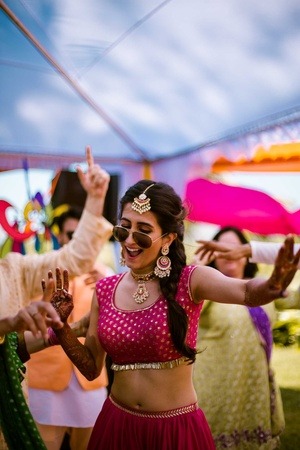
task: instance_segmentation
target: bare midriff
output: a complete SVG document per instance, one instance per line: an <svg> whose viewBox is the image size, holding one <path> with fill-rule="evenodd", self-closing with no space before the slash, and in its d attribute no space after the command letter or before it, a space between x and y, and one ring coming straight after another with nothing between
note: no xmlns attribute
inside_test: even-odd
<svg viewBox="0 0 300 450"><path fill-rule="evenodd" d="M189 405L196 402L197 398L192 381L192 376L193 364L188 365L183 365L170 369L143 369L114 372L114 380L111 392L114 398L123 405L137 410L146 411L167 411Z"/></svg>

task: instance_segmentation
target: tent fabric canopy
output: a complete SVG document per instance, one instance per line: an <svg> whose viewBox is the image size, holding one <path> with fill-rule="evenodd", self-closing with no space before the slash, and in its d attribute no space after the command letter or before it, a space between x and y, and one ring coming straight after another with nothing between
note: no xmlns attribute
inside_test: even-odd
<svg viewBox="0 0 300 450"><path fill-rule="evenodd" d="M255 124L250 130L253 137L261 124L266 125L269 117L275 121L296 111L299 119L300 92L297 85L300 62L299 54L288 51L297 45L300 9L298 0L290 0L288 7L284 0L262 2L247 0L242 9L236 0L206 2L170 0L126 1L126 8L121 0L52 1L42 0L0 0L0 58L1 70L0 153L1 163L8 167L10 154L18 166L24 157L32 158L29 167L39 167L44 156L48 167L57 167L64 158L75 161L82 156L85 145L91 145L97 158L107 164L156 162L208 148L217 143L223 154L237 150L230 130L239 129L241 137L248 130L245 124ZM300 136L298 124L296 132L288 135L289 140ZM264 142L269 139L265 132ZM286 128L281 119L281 128Z"/></svg>
<svg viewBox="0 0 300 450"><path fill-rule="evenodd" d="M211 170L214 173L219 173L225 171L233 171L280 172L295 172L300 171L300 141L294 142L275 144L271 145L268 149L261 145L254 150L252 158L240 157L235 161L231 161L224 157L220 157L212 163Z"/></svg>
<svg viewBox="0 0 300 450"><path fill-rule="evenodd" d="M272 143L300 142L300 91L299 86L300 54L289 49L297 47L299 36L300 0L274 1L245 0L242 7L236 0L201 2L197 0L150 0L144 3L137 0L84 0L21 0L0 0L0 63L1 67L0 114L0 170L21 169L25 165L30 169L73 170L75 165L84 161L84 147L91 146L95 160L111 173L120 175L120 192L136 181L145 177L164 181L172 185L180 196L184 195L187 181L208 174L214 161L221 157L234 162L241 154L251 161L254 149L263 144L267 152ZM286 228L291 228L294 218L282 212ZM273 209L274 214L279 214L279 209ZM298 170L298 166L292 165L292 170Z"/></svg>
<svg viewBox="0 0 300 450"><path fill-rule="evenodd" d="M230 186L219 182L215 182L205 179L197 179L189 181L186 188L185 201L189 209L188 220L196 222L204 222L222 226L233 225L246 230L263 235L295 233L300 236L300 210L293 213L286 210L281 204L265 193L251 189L234 186Z"/></svg>

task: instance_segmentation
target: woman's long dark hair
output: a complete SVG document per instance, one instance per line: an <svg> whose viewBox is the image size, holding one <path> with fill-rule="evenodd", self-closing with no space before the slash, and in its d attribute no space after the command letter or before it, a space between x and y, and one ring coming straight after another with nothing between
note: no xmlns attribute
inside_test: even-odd
<svg viewBox="0 0 300 450"><path fill-rule="evenodd" d="M161 290L167 301L168 307L168 322L172 339L175 347L183 356L194 362L196 355L196 350L188 346L185 341L188 328L188 318L184 310L175 299L179 280L183 268L186 264L186 256L183 243L184 233L184 221L187 212L180 198L171 186L161 182L156 182L149 180L141 180L127 190L120 202L120 216L126 203L133 203L135 197L138 197L149 185L154 184L145 194L150 198L151 212L154 213L163 233L176 233L177 237L170 246L168 255L171 260L172 265L172 269L169 277L161 278L159 280Z"/></svg>
<svg viewBox="0 0 300 450"><path fill-rule="evenodd" d="M214 236L211 240L218 241L219 241L220 237L225 233L229 232L233 232L237 236L240 241L241 244L246 244L250 242L248 240L242 231L238 228L233 226L225 226L220 229ZM244 279L253 278L254 278L258 271L258 265L255 263L249 262L249 260L247 260L247 262L244 268L244 272L243 277ZM216 269L215 260L214 259L211 263L207 264L207 265Z"/></svg>

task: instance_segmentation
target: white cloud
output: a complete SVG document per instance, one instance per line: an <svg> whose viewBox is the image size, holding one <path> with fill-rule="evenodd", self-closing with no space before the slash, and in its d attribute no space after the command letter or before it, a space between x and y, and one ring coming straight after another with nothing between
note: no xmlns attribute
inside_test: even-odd
<svg viewBox="0 0 300 450"><path fill-rule="evenodd" d="M89 133L97 135L101 135L102 133L106 131L106 127L104 123L94 112L88 110L83 113L80 110L79 115L79 117L78 117L81 127Z"/></svg>
<svg viewBox="0 0 300 450"><path fill-rule="evenodd" d="M211 136L286 107L291 103L300 101L298 75L300 71L300 56L297 50L300 44L299 18L300 14L299 0L265 0L247 0L241 4L240 0L187 1L172 0L129 35L104 58L91 67L79 81L86 91L110 117L144 147L153 148L160 146L171 151L205 141ZM52 38L53 47L47 42L50 51L72 75L94 61L112 43L158 5L162 1L116 0L88 0L84 2L71 0L57 0L50 3L56 14L45 18L45 29ZM27 123L32 123L45 140L59 141L63 135L67 146L68 136L76 131L101 136L109 127L80 100L62 79L55 75L48 78L47 94L39 94L37 85L22 93L18 110ZM36 1L31 4L39 11L40 3Z"/></svg>

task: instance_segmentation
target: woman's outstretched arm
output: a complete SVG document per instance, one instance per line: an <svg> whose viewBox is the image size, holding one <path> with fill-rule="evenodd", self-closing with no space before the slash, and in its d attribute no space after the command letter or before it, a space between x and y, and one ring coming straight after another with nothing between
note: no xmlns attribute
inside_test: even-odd
<svg viewBox="0 0 300 450"><path fill-rule="evenodd" d="M294 255L294 238L288 235L279 251L275 262L274 269L269 279L256 278L248 281L230 278L209 267L197 267L192 274L191 285L194 301L199 301L204 298L223 303L232 303L253 306L257 306L269 303L278 298L286 296L285 292L296 272L298 267L300 256L300 250Z"/></svg>

